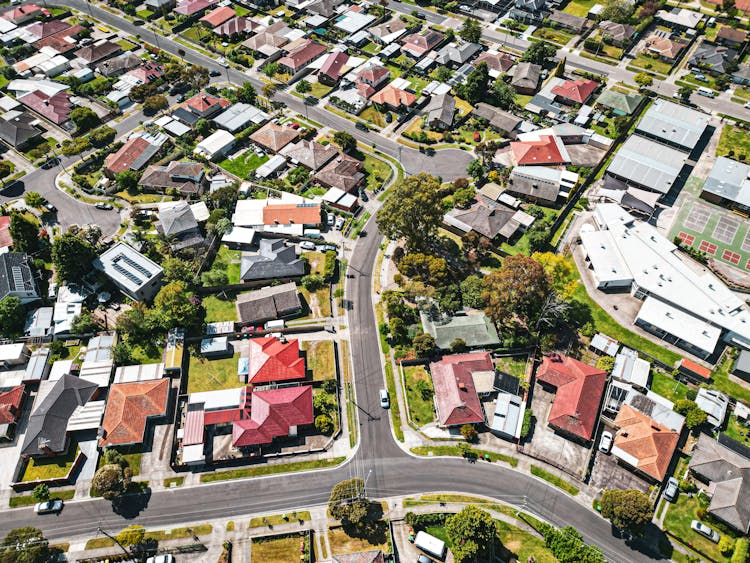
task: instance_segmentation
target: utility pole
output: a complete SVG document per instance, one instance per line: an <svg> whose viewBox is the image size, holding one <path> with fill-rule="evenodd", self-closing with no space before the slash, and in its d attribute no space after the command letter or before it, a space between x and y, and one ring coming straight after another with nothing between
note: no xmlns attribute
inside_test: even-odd
<svg viewBox="0 0 750 563"><path fill-rule="evenodd" d="M118 545L125 555L130 556L132 555L116 538L108 533L100 527L98 527L97 532L102 534L109 538L110 539L115 543Z"/></svg>

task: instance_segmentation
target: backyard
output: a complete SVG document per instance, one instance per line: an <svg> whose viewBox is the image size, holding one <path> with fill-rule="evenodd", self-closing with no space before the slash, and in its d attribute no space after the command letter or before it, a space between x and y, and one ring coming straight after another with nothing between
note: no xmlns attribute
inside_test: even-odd
<svg viewBox="0 0 750 563"><path fill-rule="evenodd" d="M431 378L423 366L409 366L403 368L406 393L410 418L416 425L421 427L426 424L432 423L435 419L433 404L433 398L434 390Z"/></svg>
<svg viewBox="0 0 750 563"><path fill-rule="evenodd" d="M564 46L575 36L571 33L560 29L554 29L550 27L539 27L531 34L534 37L552 42L562 46Z"/></svg>
<svg viewBox="0 0 750 563"><path fill-rule="evenodd" d="M510 356L498 358L494 360L495 365L497 369L521 380L525 380L526 366L527 368L528 356Z"/></svg>
<svg viewBox="0 0 750 563"><path fill-rule="evenodd" d="M80 452L78 445L74 440L71 440L66 454L50 457L31 458L28 462L24 470L21 480L23 482L63 478L70 472L77 457Z"/></svg>
<svg viewBox="0 0 750 563"><path fill-rule="evenodd" d="M565 7L563 11L570 14L580 17L586 17L589 11L597 2L596 0L571 0Z"/></svg>
<svg viewBox="0 0 750 563"><path fill-rule="evenodd" d="M210 295L203 298L202 303L206 311L205 318L205 323L229 321L238 321L238 316L235 304L236 294L232 293L222 293L217 295Z"/></svg>
<svg viewBox="0 0 750 563"><path fill-rule="evenodd" d="M239 355L228 358L209 360L202 356L195 356L191 354L189 362L188 377L188 385L187 392L189 393L236 388L240 386L238 375L238 363Z"/></svg>
<svg viewBox="0 0 750 563"><path fill-rule="evenodd" d="M717 156L727 156L742 160L750 160L750 134L747 129L734 125L725 125L721 133L716 152Z"/></svg>
<svg viewBox="0 0 750 563"><path fill-rule="evenodd" d="M250 174L269 159L268 155L260 156L250 150L248 150L239 156L233 159L226 159L218 163L221 168L234 175L242 179L247 179Z"/></svg>
<svg viewBox="0 0 750 563"><path fill-rule="evenodd" d="M306 535L277 538L270 538L253 539L251 546L251 563L286 563L300 560L300 554L304 553L307 542Z"/></svg>
<svg viewBox="0 0 750 563"><path fill-rule="evenodd" d="M228 279L227 283L232 284L236 284L240 283L240 264L241 252L238 250L232 250L222 244L215 258L210 271L225 271Z"/></svg>
<svg viewBox="0 0 750 563"><path fill-rule="evenodd" d="M301 286L298 288L300 293L303 297L307 305L308 311L307 317L312 318L326 318L331 316L330 288L327 284L325 286L312 292Z"/></svg>
<svg viewBox="0 0 750 563"><path fill-rule="evenodd" d="M306 341L301 343L301 349L307 352L306 363L308 370L312 372L313 380L323 381L324 380L335 379L336 374L335 367L334 345L333 341L327 340L323 341Z"/></svg>
<svg viewBox="0 0 750 563"><path fill-rule="evenodd" d="M659 371L653 371L651 385L650 389L654 392L674 402L685 398L688 390L688 386Z"/></svg>

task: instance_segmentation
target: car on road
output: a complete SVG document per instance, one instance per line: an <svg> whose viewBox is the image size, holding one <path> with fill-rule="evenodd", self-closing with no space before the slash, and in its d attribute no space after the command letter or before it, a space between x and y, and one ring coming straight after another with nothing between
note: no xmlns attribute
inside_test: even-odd
<svg viewBox="0 0 750 563"><path fill-rule="evenodd" d="M302 241L300 244L300 248L313 251L316 249L316 244L310 241Z"/></svg>
<svg viewBox="0 0 750 563"><path fill-rule="evenodd" d="M420 11L416 13L415 17L416 17L419 19L426 20L427 18L426 14L423 12Z"/></svg>
<svg viewBox="0 0 750 563"><path fill-rule="evenodd" d="M604 431L601 436L599 444L599 451L606 454L610 452L612 446L613 438L612 433L608 431Z"/></svg>
<svg viewBox="0 0 750 563"><path fill-rule="evenodd" d="M341 230L343 228L345 221L346 220L342 217L339 217L336 221L335 225L335 229L337 230Z"/></svg>
<svg viewBox="0 0 750 563"><path fill-rule="evenodd" d="M711 528L701 522L697 520L692 520L690 527L696 532L702 535L710 540L715 543L718 543L720 539L720 534Z"/></svg>
<svg viewBox="0 0 750 563"><path fill-rule="evenodd" d="M216 61L219 65L225 68L228 68L229 66L228 62L222 57L219 57Z"/></svg>
<svg viewBox="0 0 750 563"><path fill-rule="evenodd" d="M213 77L217 77L221 75L220 71L216 70L217 69L213 69L209 72L209 76Z"/></svg>
<svg viewBox="0 0 750 563"><path fill-rule="evenodd" d="M745 103L743 107L746 109L750 109L750 102L746 102L748 103Z"/></svg>
<svg viewBox="0 0 750 563"><path fill-rule="evenodd" d="M317 97L311 96L306 96L304 99L304 103L308 105L316 105L319 103L319 99Z"/></svg>
<svg viewBox="0 0 750 563"><path fill-rule="evenodd" d="M171 554L163 554L150 557L146 560L146 563L174 563L176 558Z"/></svg>
<svg viewBox="0 0 750 563"><path fill-rule="evenodd" d="M357 122L355 125L356 128L361 130L364 131L369 131L369 128L365 123L361 122Z"/></svg>
<svg viewBox="0 0 750 563"><path fill-rule="evenodd" d="M389 408L390 404L389 395L387 390L385 389L381 389L379 393L381 407L386 409Z"/></svg>
<svg viewBox="0 0 750 563"><path fill-rule="evenodd" d="M679 491L679 482L675 477L670 477L664 490L664 496L669 502L674 502L676 498Z"/></svg>
<svg viewBox="0 0 750 563"><path fill-rule="evenodd" d="M57 208L52 204L48 202L46 202L43 206L46 211L50 213L55 213L57 212Z"/></svg>
<svg viewBox="0 0 750 563"><path fill-rule="evenodd" d="M97 202L95 205L96 208L102 210L109 210L113 209L113 207L110 203L102 202Z"/></svg>
<svg viewBox="0 0 750 563"><path fill-rule="evenodd" d="M329 227L334 225L335 224L335 220L336 218L334 214L328 213L326 218L326 222Z"/></svg>
<svg viewBox="0 0 750 563"><path fill-rule="evenodd" d="M63 510L64 505L63 501L59 499L55 499L44 502L37 503L34 508L35 513L40 515L54 513L59 513Z"/></svg>

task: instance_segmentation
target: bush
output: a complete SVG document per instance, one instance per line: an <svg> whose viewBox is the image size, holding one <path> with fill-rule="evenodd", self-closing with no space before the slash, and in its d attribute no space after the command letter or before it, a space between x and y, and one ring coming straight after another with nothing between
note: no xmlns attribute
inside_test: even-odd
<svg viewBox="0 0 750 563"><path fill-rule="evenodd" d="M478 437L478 433L476 429L473 425L469 424L464 424L460 430L462 435L466 441L472 443L476 442Z"/></svg>
<svg viewBox="0 0 750 563"><path fill-rule="evenodd" d="M748 546L750 545L748 539L743 537L738 539L737 540L734 547L734 552L731 559L731 563L745 563L747 559L748 555Z"/></svg>
<svg viewBox="0 0 750 563"><path fill-rule="evenodd" d="M319 275L308 275L303 277L300 281L301 285L308 291L315 291L324 287L326 283L324 277Z"/></svg>
<svg viewBox="0 0 750 563"><path fill-rule="evenodd" d="M721 538L718 545L719 550L725 557L729 557L735 549L735 540L731 536L724 534Z"/></svg>
<svg viewBox="0 0 750 563"><path fill-rule="evenodd" d="M316 428L321 434L328 435L332 434L333 430L333 422L329 416L325 414L321 414L316 417L314 423Z"/></svg>
<svg viewBox="0 0 750 563"><path fill-rule="evenodd" d="M602 356L597 360L596 365L597 368L610 374L614 366L614 358L610 356Z"/></svg>
<svg viewBox="0 0 750 563"><path fill-rule="evenodd" d="M530 433L533 421L533 410L526 408L524 414L521 432L520 438L522 440L528 437L529 433Z"/></svg>
<svg viewBox="0 0 750 563"><path fill-rule="evenodd" d="M334 275L336 267L336 252L330 250L325 253L325 260L324 265L323 276L327 281L331 281Z"/></svg>

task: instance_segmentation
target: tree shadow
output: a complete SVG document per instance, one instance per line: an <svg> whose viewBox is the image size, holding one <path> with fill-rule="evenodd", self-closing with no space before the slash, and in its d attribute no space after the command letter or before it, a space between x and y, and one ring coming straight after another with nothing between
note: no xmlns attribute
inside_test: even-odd
<svg viewBox="0 0 750 563"><path fill-rule="evenodd" d="M151 494L151 489L146 487L142 492L136 493L127 493L112 500L112 511L126 519L132 519L138 517L142 511L146 509L150 500Z"/></svg>
<svg viewBox="0 0 750 563"><path fill-rule="evenodd" d="M361 522L357 524L346 521L342 521L342 527L346 534L353 538L363 539L374 545L381 545L387 541L389 531L387 522L383 520L383 509L381 504L377 502L371 502L368 507L367 517Z"/></svg>
<svg viewBox="0 0 750 563"><path fill-rule="evenodd" d="M671 560L674 549L669 539L663 531L657 527L654 523L651 523L645 528L642 537L633 537L612 527L612 536L619 538L624 539L625 543L633 550L643 554L655 560Z"/></svg>

